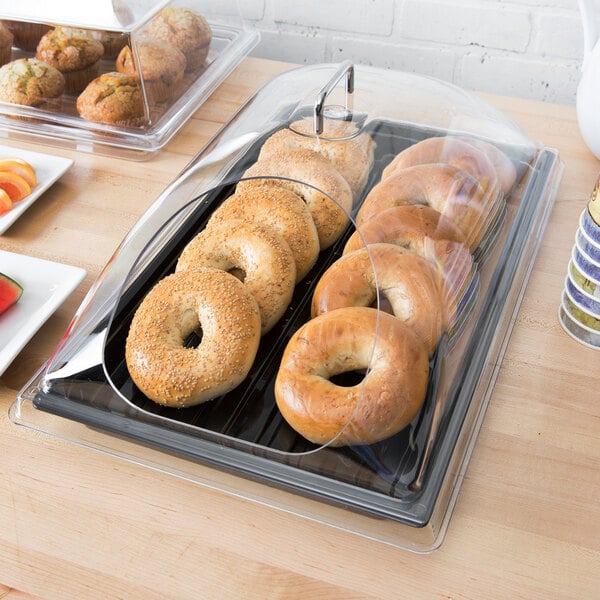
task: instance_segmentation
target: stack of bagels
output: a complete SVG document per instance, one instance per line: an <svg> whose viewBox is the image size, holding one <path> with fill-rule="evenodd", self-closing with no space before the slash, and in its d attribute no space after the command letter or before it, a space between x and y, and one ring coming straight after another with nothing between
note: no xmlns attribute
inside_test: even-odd
<svg viewBox="0 0 600 600"><path fill-rule="evenodd" d="M417 414L425 398L429 375L429 362L444 331L452 327L458 317L460 301L474 272L472 253L480 244L516 178L512 162L493 146L465 138L433 138L414 144L393 158L356 213L357 230L348 238L342 257L334 262L315 285L310 320L296 331L285 348L275 383L275 398L282 415L292 428L314 444L348 445L376 443L403 429ZM248 375L261 339L286 313L296 284L308 274L322 251L332 246L346 230L361 197L374 162L374 141L351 122L326 120L322 136L312 135L312 121L304 118L273 134L264 142L256 162L245 172L233 193L215 210L205 228L184 247L174 272L154 286L135 313L126 344L126 358L131 378L146 396L165 406L186 407L208 401L234 388ZM337 385L336 376L352 371L367 372L356 385ZM202 339L196 348L183 347L191 331L201 331Z"/></svg>
<svg viewBox="0 0 600 600"><path fill-rule="evenodd" d="M473 251L479 247L489 228L502 209L505 197L516 181L515 167L507 156L491 144L464 137L431 137L414 144L393 157L382 173L381 180L370 190L356 216L357 228L346 243L342 257L332 264L317 283L312 300L312 318L295 333L286 347L275 384L276 401L285 419L296 431L314 443L334 446L371 444L385 439L406 427L417 414L426 397L429 374L429 362L443 333L454 328L460 316L461 302L474 275ZM349 370L366 371L364 378L354 386L338 386L331 380ZM372 308L378 302L383 311Z"/></svg>
<svg viewBox="0 0 600 600"><path fill-rule="evenodd" d="M360 195L373 161L373 142L366 134L357 135L353 123L334 122L327 125L325 135L342 141L312 138L284 129L274 134L264 143L257 160L242 177L233 193L212 214L206 226L182 250L173 273L154 286L134 314L126 342L126 362L133 381L148 398L164 406L184 408L213 399L240 385L253 364L261 337L268 333L283 316L291 300L295 285L307 275L317 260L320 252L335 243L347 228L355 197ZM201 341L195 348L184 347L192 332L201 333ZM295 122L300 131L311 126L308 119ZM219 294L212 293L218 286Z"/></svg>

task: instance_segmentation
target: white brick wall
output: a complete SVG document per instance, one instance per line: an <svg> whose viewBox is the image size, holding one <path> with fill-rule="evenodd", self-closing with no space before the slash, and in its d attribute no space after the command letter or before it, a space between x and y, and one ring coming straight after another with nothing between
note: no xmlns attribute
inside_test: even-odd
<svg viewBox="0 0 600 600"><path fill-rule="evenodd" d="M261 31L262 40L252 55L305 64L346 60L437 77L468 89L570 104L574 103L583 54L582 27L577 0L238 0L246 24ZM593 1L600 21L600 0Z"/></svg>

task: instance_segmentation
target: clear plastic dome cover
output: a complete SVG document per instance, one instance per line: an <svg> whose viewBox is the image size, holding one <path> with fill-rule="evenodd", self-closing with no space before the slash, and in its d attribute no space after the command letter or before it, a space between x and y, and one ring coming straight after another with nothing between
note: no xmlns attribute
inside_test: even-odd
<svg viewBox="0 0 600 600"><path fill-rule="evenodd" d="M42 81L46 75L38 72L31 61L40 60L61 72L65 80L63 91L45 92L39 97L22 99L5 88L0 97L0 124L10 137L32 141L40 140L79 150L137 160L149 158L162 149L181 127L259 41L260 34L247 28L239 12L237 0L186 0L100 0L92 2L29 0L4 0L0 6L0 22L13 36L11 54L2 71L20 73L20 61ZM113 73L134 77L137 83L119 81ZM115 101L109 100L120 88L126 91ZM93 47L99 43L104 47L99 55Z"/></svg>
<svg viewBox="0 0 600 600"><path fill-rule="evenodd" d="M398 546L428 552L441 542L525 283L556 192L562 169L556 152L534 143L507 117L477 97L435 79L345 63L300 67L283 74L262 87L163 193L129 233L92 287L60 344L44 368L21 393L10 414L15 421L202 483ZM170 391L156 393L135 375L138 362L154 375L158 357L128 359L131 330L148 296L183 272L205 273L199 269L219 270L251 292L263 327L247 350L250 364L229 390L200 402ZM173 303L182 322L176 344L193 353L208 345L226 301L212 305L209 319L184 302L180 288L168 287L169 308L150 310L146 328L174 319ZM248 223L257 228L275 230L293 256L279 272L270 264L270 252L247 251ZM316 231L300 233L298 248L287 237L302 218L294 217L284 226L279 206L266 203L274 191L299 198ZM292 282L268 327L262 302L286 279ZM302 267L297 254L316 235L317 250ZM177 366L168 366L157 379L168 383Z"/></svg>

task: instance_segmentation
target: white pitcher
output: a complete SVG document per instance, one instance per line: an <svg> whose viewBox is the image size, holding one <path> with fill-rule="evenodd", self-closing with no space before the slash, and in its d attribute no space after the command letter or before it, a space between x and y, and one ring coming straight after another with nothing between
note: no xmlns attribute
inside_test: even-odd
<svg viewBox="0 0 600 600"><path fill-rule="evenodd" d="M582 67L582 76L577 90L576 105L577 117L580 130L585 142L594 155L600 159L600 46L594 13L594 7L593 0L578 0L583 26L584 56Z"/></svg>

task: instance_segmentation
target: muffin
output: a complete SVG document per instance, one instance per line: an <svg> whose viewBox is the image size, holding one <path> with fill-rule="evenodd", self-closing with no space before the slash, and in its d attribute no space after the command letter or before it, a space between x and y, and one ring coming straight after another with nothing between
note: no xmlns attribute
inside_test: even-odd
<svg viewBox="0 0 600 600"><path fill-rule="evenodd" d="M13 35L13 46L19 49L29 51L35 51L42 36L52 28L50 25L6 20L2 22Z"/></svg>
<svg viewBox="0 0 600 600"><path fill-rule="evenodd" d="M124 33L119 32L99 31L95 31L93 36L103 44L104 50L103 58L114 60L122 49L127 45L128 39L128 35Z"/></svg>
<svg viewBox="0 0 600 600"><path fill-rule="evenodd" d="M116 68L118 72L134 75L138 75L138 61L145 88L150 99L155 102L160 102L166 100L174 94L183 79L186 65L186 59L183 53L171 44L159 39L146 38L140 40L136 43L137 59L129 46L124 47L119 54L116 61Z"/></svg>
<svg viewBox="0 0 600 600"><path fill-rule="evenodd" d="M104 48L101 42L95 39L84 31L60 27L56 27L42 37L37 47L36 58L45 62L62 72L65 78L65 92L70 93L77 93L84 89L89 82L97 76L99 71L98 62L104 52Z"/></svg>
<svg viewBox="0 0 600 600"><path fill-rule="evenodd" d="M193 71L203 65L207 57L212 36L212 30L204 17L188 9L172 7L165 7L151 21L145 33L149 37L160 39L172 44L186 56L186 71Z"/></svg>
<svg viewBox="0 0 600 600"><path fill-rule="evenodd" d="M84 119L112 125L137 127L142 126L146 123L143 98L140 84L137 76L116 72L110 72L101 75L92 81L78 97L76 103L77 111Z"/></svg>
<svg viewBox="0 0 600 600"><path fill-rule="evenodd" d="M103 51L102 58L115 60L121 50L128 42L129 36L125 33L90 29L76 28L65 26L61 26L62 30L73 37L88 37L99 41L103 46Z"/></svg>
<svg viewBox="0 0 600 600"><path fill-rule="evenodd" d="M104 51L103 52L102 58L111 60L115 60L119 53L128 43L129 35L125 33L99 30L87 30L87 35L102 43Z"/></svg>
<svg viewBox="0 0 600 600"><path fill-rule="evenodd" d="M7 27L0 22L0 66L10 62L11 58L13 41L14 37Z"/></svg>
<svg viewBox="0 0 600 600"><path fill-rule="evenodd" d="M22 58L9 62L0 68L0 101L43 108L58 108L65 86L65 82L62 73L53 67L34 58Z"/></svg>

